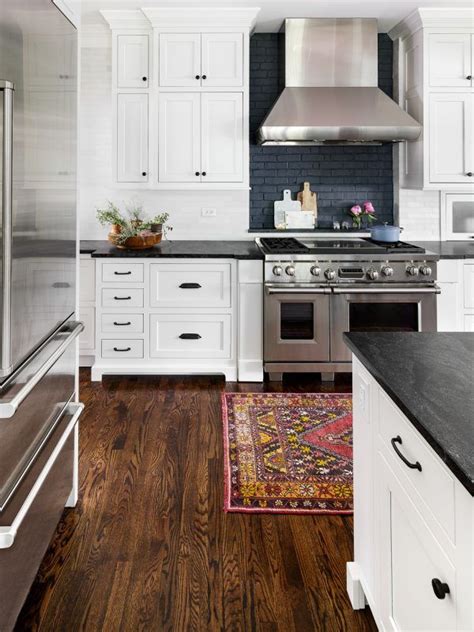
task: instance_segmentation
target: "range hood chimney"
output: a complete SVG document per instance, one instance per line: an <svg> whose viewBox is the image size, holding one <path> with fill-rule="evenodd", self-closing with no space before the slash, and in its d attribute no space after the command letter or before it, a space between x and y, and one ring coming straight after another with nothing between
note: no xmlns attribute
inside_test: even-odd
<svg viewBox="0 0 474 632"><path fill-rule="evenodd" d="M258 130L257 141L261 144L294 144L299 145L397 142L407 140L416 140L421 132L421 125L377 87L377 23L375 19L318 18L314 19L286 19L282 28L285 40L284 48L285 62L285 88Z"/></svg>

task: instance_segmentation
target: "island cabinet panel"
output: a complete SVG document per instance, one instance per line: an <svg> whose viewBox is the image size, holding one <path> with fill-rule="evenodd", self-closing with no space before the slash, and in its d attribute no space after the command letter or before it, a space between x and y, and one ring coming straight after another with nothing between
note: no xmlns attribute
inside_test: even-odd
<svg viewBox="0 0 474 632"><path fill-rule="evenodd" d="M347 564L347 590L354 609L361 609L369 605L379 629L388 632L472 632L474 628L474 539L474 499L407 417L359 360L353 356L354 510L354 561Z"/></svg>
<svg viewBox="0 0 474 632"><path fill-rule="evenodd" d="M95 331L96 309L96 294L95 261L91 258L89 254L81 254L80 261L79 300L79 319L84 323L84 330L79 337L79 366L90 366L93 362L95 355Z"/></svg>

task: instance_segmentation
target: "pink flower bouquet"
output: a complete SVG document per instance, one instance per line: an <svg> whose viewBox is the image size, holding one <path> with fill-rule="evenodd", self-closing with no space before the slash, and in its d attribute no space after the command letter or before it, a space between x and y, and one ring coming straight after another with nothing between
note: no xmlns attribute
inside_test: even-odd
<svg viewBox="0 0 474 632"><path fill-rule="evenodd" d="M355 205L350 208L349 214L352 218L353 224L355 227L360 228L361 226L361 221L362 209L360 205Z"/></svg>
<svg viewBox="0 0 474 632"><path fill-rule="evenodd" d="M359 229L361 228L362 218L366 217L369 224L377 219L375 215L375 210L372 202L367 200L363 203L362 207L358 204L352 206L348 213L352 218L353 226Z"/></svg>

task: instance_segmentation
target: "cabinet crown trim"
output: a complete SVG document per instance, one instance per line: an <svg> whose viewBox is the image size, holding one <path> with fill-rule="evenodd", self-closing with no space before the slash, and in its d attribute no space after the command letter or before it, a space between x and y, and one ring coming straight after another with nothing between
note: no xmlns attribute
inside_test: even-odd
<svg viewBox="0 0 474 632"><path fill-rule="evenodd" d="M125 10L119 9L121 10L101 10L100 13L112 30L118 29L122 30L139 29L143 29L150 30L150 23L146 17L140 9L134 10L135 9Z"/></svg>
<svg viewBox="0 0 474 632"><path fill-rule="evenodd" d="M441 28L446 29L461 28L468 32L474 31L474 9L470 8L438 8L422 8L416 9L387 32L393 41L413 33L422 28Z"/></svg>

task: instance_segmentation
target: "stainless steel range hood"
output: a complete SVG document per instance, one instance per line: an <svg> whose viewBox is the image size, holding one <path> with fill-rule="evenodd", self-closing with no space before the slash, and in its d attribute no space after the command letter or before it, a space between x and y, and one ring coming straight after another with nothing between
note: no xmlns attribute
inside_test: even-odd
<svg viewBox="0 0 474 632"><path fill-rule="evenodd" d="M394 142L417 139L421 132L421 125L377 87L377 23L375 19L286 19L283 27L285 64L285 87L258 131L257 139L260 144L288 144L307 145L336 143L341 144Z"/></svg>

